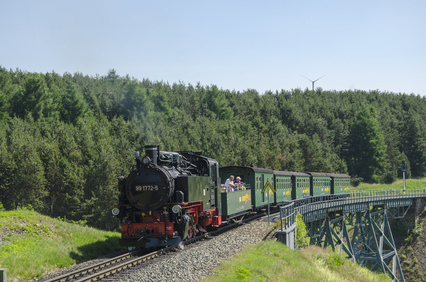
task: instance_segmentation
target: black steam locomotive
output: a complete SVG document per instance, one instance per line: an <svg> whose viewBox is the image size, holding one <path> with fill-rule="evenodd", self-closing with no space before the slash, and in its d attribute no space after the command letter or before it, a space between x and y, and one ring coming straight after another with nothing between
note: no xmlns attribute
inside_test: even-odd
<svg viewBox="0 0 426 282"><path fill-rule="evenodd" d="M120 244L129 247L137 246L145 248L162 246L175 245L188 238L194 237L201 232L205 232L208 226L221 226L220 205L220 195L219 166L216 160L203 156L199 153L189 151L176 153L160 151L158 146L145 146L146 155L140 159L139 152L136 152L136 165L127 177L119 176L119 187L120 191L119 204L113 210L113 214L122 219Z"/></svg>

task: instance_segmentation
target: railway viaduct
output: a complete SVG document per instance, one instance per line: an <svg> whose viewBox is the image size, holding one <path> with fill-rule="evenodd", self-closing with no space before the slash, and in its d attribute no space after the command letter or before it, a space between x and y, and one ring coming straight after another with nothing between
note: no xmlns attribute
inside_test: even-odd
<svg viewBox="0 0 426 282"><path fill-rule="evenodd" d="M336 249L347 258L371 269L379 268L383 273L387 273L394 281L405 281L389 222L389 219L404 219L409 209L414 210L415 222L417 224L418 217L425 207L426 201L426 189L420 190L394 190L353 192L344 197L335 199L331 196L325 196L307 199L302 199L280 208L281 230L276 233L277 238L291 248L294 248L294 238L296 229L295 218L296 214L302 214L311 239L311 244L325 247L329 246L334 250Z"/></svg>

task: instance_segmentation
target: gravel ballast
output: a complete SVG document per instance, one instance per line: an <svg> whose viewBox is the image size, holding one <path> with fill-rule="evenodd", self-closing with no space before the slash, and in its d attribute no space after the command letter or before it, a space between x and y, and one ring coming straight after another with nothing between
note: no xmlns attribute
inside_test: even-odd
<svg viewBox="0 0 426 282"><path fill-rule="evenodd" d="M220 263L231 258L235 254L241 250L244 246L256 244L261 242L268 232L268 222L254 221L222 234L185 247L185 250L172 252L150 262L146 263L127 272L118 275L113 281L199 281L200 277L204 277L213 274L214 269L218 267Z"/></svg>
<svg viewBox="0 0 426 282"><path fill-rule="evenodd" d="M215 268L219 266L221 262L228 260L245 246L260 243L265 237L270 229L267 222L256 221L246 223L234 229L221 234L217 236L213 236L187 246L182 250L178 249L123 272L119 273L114 276L105 278L104 281L199 281L201 277L212 275ZM102 261L107 258L97 259L73 265L67 268L59 269L57 271L47 274L41 279L35 279L32 281L42 281L68 273L97 263Z"/></svg>

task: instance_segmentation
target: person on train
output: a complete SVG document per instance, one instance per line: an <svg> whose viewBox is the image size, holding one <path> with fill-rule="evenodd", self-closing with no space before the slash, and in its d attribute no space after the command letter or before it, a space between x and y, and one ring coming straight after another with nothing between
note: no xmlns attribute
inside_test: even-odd
<svg viewBox="0 0 426 282"><path fill-rule="evenodd" d="M225 185L226 191L229 192L233 192L233 189L237 187L236 186L234 182L234 177L233 175L229 175L231 176L226 180Z"/></svg>
<svg viewBox="0 0 426 282"><path fill-rule="evenodd" d="M237 189L240 189L243 183L242 184L241 177L237 176L236 179L235 184Z"/></svg>
<svg viewBox="0 0 426 282"><path fill-rule="evenodd" d="M246 190L246 186L244 182L242 181L241 177L237 176L236 181L236 183L235 183L239 191L240 190Z"/></svg>

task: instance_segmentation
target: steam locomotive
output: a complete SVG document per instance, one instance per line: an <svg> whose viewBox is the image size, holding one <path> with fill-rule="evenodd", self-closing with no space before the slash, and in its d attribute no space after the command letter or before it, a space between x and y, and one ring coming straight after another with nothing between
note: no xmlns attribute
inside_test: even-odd
<svg viewBox="0 0 426 282"><path fill-rule="evenodd" d="M146 154L142 159L136 151L136 165L127 177L119 176L119 205L113 209L113 213L122 220L120 245L130 247L136 246L144 248L175 245L188 238L194 237L201 232L205 232L209 226L216 227L221 225L221 218L219 170L219 166L216 160L203 156L198 152L189 151L176 153L160 151L158 146L145 146Z"/></svg>
<svg viewBox="0 0 426 282"><path fill-rule="evenodd" d="M296 199L311 197L321 195L340 194L348 191L350 186L350 176L343 174L307 173L275 171L270 169L240 166L232 166L219 168L218 162L197 152L190 151L174 152L159 151L159 146L145 146L145 156L141 157L139 151L135 153L136 163L127 177L122 175L118 178L119 194L119 203L113 209L112 214L120 218L121 224L121 234L120 245L128 247L137 247L148 248L177 245L186 239L194 237L213 228L218 227L234 218L264 209L269 204L278 205ZM229 194L221 188L221 179L227 179L231 174L242 176L245 183L243 189L236 189Z"/></svg>

